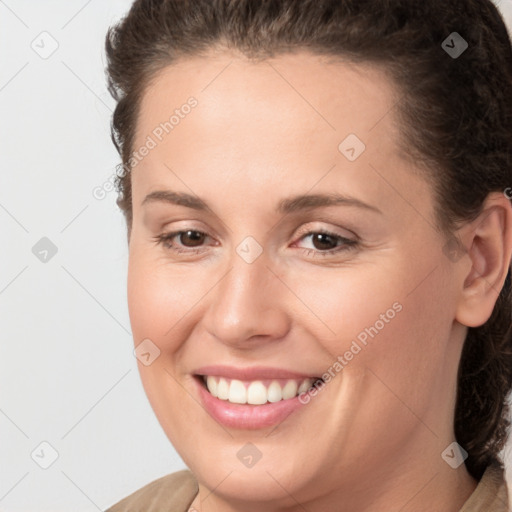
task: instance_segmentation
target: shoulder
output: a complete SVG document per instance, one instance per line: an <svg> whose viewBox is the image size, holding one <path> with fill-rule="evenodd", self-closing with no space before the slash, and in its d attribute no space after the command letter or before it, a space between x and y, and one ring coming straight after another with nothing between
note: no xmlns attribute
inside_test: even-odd
<svg viewBox="0 0 512 512"><path fill-rule="evenodd" d="M508 491L503 468L499 463L492 463L486 470L483 475L475 490L464 505L460 512L509 512L510 510Z"/></svg>
<svg viewBox="0 0 512 512"><path fill-rule="evenodd" d="M192 502L198 491L198 485L196 480L192 473L188 470L183 470L162 477L151 482L136 491L110 507L104 512L153 512L167 510L174 512L185 512Z"/></svg>

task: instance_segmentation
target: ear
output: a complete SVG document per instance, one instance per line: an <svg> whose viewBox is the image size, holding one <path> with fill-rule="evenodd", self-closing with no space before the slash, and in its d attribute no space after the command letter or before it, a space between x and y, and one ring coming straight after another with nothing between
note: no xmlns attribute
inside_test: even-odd
<svg viewBox="0 0 512 512"><path fill-rule="evenodd" d="M486 198L481 214L473 221L462 227L460 237L471 263L468 269L463 275L455 319L462 324L469 327L477 327L483 325L490 317L511 266L512 242L512 204L506 193L492 192Z"/></svg>

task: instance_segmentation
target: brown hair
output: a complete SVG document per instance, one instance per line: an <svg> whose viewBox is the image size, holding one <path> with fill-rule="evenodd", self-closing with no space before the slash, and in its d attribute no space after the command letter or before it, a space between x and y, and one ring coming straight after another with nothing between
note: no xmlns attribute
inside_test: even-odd
<svg viewBox="0 0 512 512"><path fill-rule="evenodd" d="M117 103L112 122L112 138L122 158L122 170L117 179L118 203L125 215L130 234L132 215L129 163L142 93L153 76L180 57L206 55L213 47L237 50L248 58L261 59L288 52L303 51L379 66L393 81L402 96L396 106L405 151L424 171L435 193L437 226L449 239L457 224L477 217L488 194L493 191L503 191L512 185L512 51L509 36L500 14L490 0L301 0L136 0L125 18L109 30L106 41L108 88ZM509 426L507 396L512 386L512 302L510 269L491 316L483 326L468 329L459 368L457 400L455 412L455 435L458 442L469 454L466 465L471 475L478 480L487 466L494 461L501 465L499 454L506 441ZM449 55L443 40L453 47L453 32L458 32L469 46L460 56Z"/></svg>

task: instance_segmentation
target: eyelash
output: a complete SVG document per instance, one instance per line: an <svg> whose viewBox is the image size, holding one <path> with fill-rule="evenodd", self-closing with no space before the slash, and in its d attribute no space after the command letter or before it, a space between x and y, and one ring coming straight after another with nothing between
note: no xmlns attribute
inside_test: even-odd
<svg viewBox="0 0 512 512"><path fill-rule="evenodd" d="M358 243L356 240L352 240L326 230L318 230L316 231L310 231L301 236L299 240L311 235L322 234L332 237L343 244L336 247L335 248L322 251L315 249L301 249L308 256L310 256L312 252L314 256L320 255L322 257L330 256L336 253L353 250L357 247ZM158 244L161 245L170 250L180 254L189 254L194 255L204 251L204 247L184 249L181 249L173 246L169 243L174 237L191 231L208 237L208 234L198 230L181 230L168 233L164 233L154 237L154 241Z"/></svg>

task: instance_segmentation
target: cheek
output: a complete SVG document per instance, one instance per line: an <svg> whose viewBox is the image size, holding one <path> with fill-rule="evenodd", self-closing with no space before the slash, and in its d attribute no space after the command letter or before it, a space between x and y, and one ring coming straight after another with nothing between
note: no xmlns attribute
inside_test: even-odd
<svg viewBox="0 0 512 512"><path fill-rule="evenodd" d="M171 334L178 324L182 329L182 320L190 314L194 306L204 294L200 279L190 281L190 272L175 266L172 270L166 261L156 259L135 248L130 253L128 272L128 306L133 334L136 341L140 338L153 337L159 346L166 349L172 348L173 341L177 338Z"/></svg>
<svg viewBox="0 0 512 512"><path fill-rule="evenodd" d="M190 429L186 427L188 414L199 406L176 380L176 365L179 361L180 349L189 334L188 329L191 307L200 298L199 291L185 281L183 274L178 268L171 272L168 265L149 255L149 251L139 249L135 245L130 248L130 256L128 270L128 307L135 346L148 338L161 350L159 355L148 367L138 362L141 381L148 399L155 414L172 444L187 444L186 438L190 435ZM169 403L180 404L180 407L173 408L173 413L169 416Z"/></svg>
<svg viewBox="0 0 512 512"><path fill-rule="evenodd" d="M372 299L366 307L367 313L355 339L363 338L364 342L358 344L363 348L358 356L357 364L365 368L369 387L368 399L374 403L377 411L381 407L383 416L393 410L392 416L403 419L404 423L416 422L409 408L422 418L433 403L440 398L438 394L443 392L441 382L450 388L452 384L446 382L445 368L446 348L449 341L452 322L450 306L442 300L443 279L441 273L433 274L411 293L411 287L403 288L399 282L389 284L389 290L381 295L382 300Z"/></svg>
<svg viewBox="0 0 512 512"><path fill-rule="evenodd" d="M403 309L404 296L402 280L393 274L384 266L368 270L368 268L360 267L333 269L315 269L296 276L289 276L290 287L294 290L296 298L291 297L302 309L297 311L297 320L307 323L315 338L321 340L330 353L338 355L349 349L351 341L358 341L361 347L369 346L372 339L382 337L389 330L391 325L400 321Z"/></svg>
<svg viewBox="0 0 512 512"><path fill-rule="evenodd" d="M446 280L439 269L422 281L429 271L432 267L431 261L415 266L398 265L396 260L387 265L360 270L355 268L342 271L333 279L334 271L323 280L320 272L312 273L306 278L297 279L292 287L304 305L300 321L306 325L333 360L340 362L344 373L359 373L367 368L384 381L376 385L382 387L387 385L396 392L417 402L424 399L422 395L429 393L427 384L422 390L410 384L433 382L439 375L446 343L449 337L452 319L450 305L441 298L450 293L442 289ZM334 372L342 371L340 365L335 365ZM369 372L368 379L375 379ZM374 396L382 398L381 392Z"/></svg>

